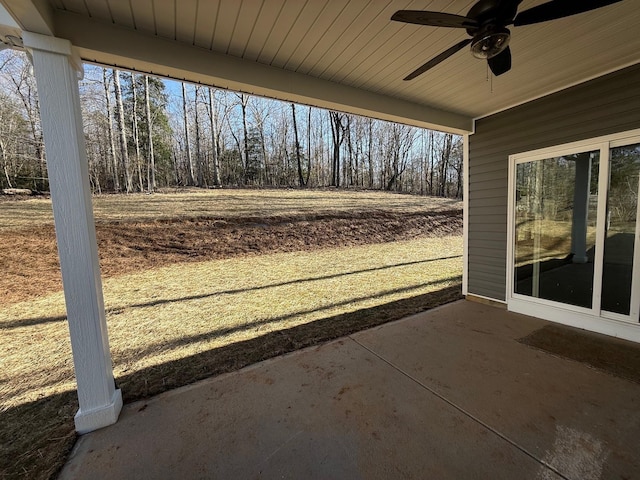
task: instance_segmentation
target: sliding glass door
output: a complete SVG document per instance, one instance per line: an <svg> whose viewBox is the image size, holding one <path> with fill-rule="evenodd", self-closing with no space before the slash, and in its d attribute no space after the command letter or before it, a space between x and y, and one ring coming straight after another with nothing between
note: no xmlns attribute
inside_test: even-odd
<svg viewBox="0 0 640 480"><path fill-rule="evenodd" d="M592 308L594 269L594 257L596 238L596 214L598 186L599 151L589 151L580 153L519 163L516 168L515 269L515 293L588 308Z"/></svg>
<svg viewBox="0 0 640 480"><path fill-rule="evenodd" d="M510 259L511 296L550 305L560 304L568 308L618 320L637 322L640 308L640 271L638 205L640 186L640 142L636 137L635 143L611 142L570 149L553 155L536 154L519 156L514 162L512 172L512 238Z"/></svg>
<svg viewBox="0 0 640 480"><path fill-rule="evenodd" d="M627 316L631 314L632 300L636 305L640 301L637 297L633 298L634 260L638 247L636 238L638 229L638 202L640 170L640 144L612 148L610 152L610 160L607 199L603 264L601 310Z"/></svg>

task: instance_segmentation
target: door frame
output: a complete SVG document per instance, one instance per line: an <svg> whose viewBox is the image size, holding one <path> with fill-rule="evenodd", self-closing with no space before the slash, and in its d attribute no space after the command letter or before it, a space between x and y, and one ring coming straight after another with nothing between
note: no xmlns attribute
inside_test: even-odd
<svg viewBox="0 0 640 480"><path fill-rule="evenodd" d="M640 342L640 279L636 280L632 286L632 302L637 302L638 306L632 307L630 316L601 311L602 270L604 254L605 224L609 175L609 156L612 148L636 143L640 143L640 129L628 131L515 154L509 156L508 174L506 292L507 308L512 311L542 318L556 322ZM594 294L592 308L586 308L514 293L515 217L516 164L593 150L600 150L599 168L596 243L596 256L594 260ZM640 246L640 203L639 201L635 237L636 247ZM640 269L640 248L634 248L634 269Z"/></svg>

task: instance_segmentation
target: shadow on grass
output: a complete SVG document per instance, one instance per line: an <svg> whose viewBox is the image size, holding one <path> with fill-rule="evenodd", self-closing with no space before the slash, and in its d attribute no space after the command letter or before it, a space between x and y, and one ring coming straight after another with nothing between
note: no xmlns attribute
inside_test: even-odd
<svg viewBox="0 0 640 480"><path fill-rule="evenodd" d="M0 414L0 478L4 480L15 479L52 480L63 465L75 442L74 416L78 408L76 391L66 391L48 396L38 400L7 409Z"/></svg>
<svg viewBox="0 0 640 480"><path fill-rule="evenodd" d="M0 330L8 330L25 327L36 326L51 323L61 322L66 320L66 315L62 315L58 316L54 316L40 317L29 318L23 319L11 320L4 322L0 322Z"/></svg>
<svg viewBox="0 0 640 480"><path fill-rule="evenodd" d="M259 291L279 287L309 282L333 279L358 274L392 269L394 268L429 263L437 261L454 259L463 257L460 255L412 261L377 267L370 268L314 277L304 278L241 289L232 289L170 299L162 299L124 306L113 307L108 309L108 314L118 314L130 308L143 308L193 300L198 300L220 295L230 295L255 291ZM0 322L0 330L4 329L7 330L63 321L67 318L65 314L60 316L38 317L33 318L19 319Z"/></svg>
<svg viewBox="0 0 640 480"><path fill-rule="evenodd" d="M130 402L144 398L215 375L237 370L254 363L303 348L325 342L436 307L462 298L460 283L437 291L353 312L336 315L287 329L277 330L252 339L239 342L203 352L189 357L146 368L117 378L118 387L122 389L125 402Z"/></svg>
<svg viewBox="0 0 640 480"><path fill-rule="evenodd" d="M136 355L140 355L144 356L150 353L171 350L178 347L204 341L211 340L236 333L248 330L253 330L263 326L289 320L301 316L325 311L355 303L382 298L386 296L418 290L428 286L435 286L462 281L460 276L452 277L400 288L386 290L370 295L346 299L346 300L315 308L297 311L283 315L259 319L248 323L225 328L221 328L195 335L184 336L169 342L153 344L144 349L136 351ZM366 312L371 309L360 309L353 313L359 314ZM334 317L328 317L327 321L333 321ZM183 301L187 299L180 299Z"/></svg>
<svg viewBox="0 0 640 480"><path fill-rule="evenodd" d="M432 259L420 260L400 263L384 266L325 275L315 277L303 278L253 287L238 289L232 289L201 294L171 299L163 299L121 307L116 307L109 309L109 313L120 313L126 309L131 308L142 308L194 300L198 300L220 295L230 295L270 289L279 287L338 278L363 273L386 270L405 266L409 266L428 263L443 260L453 259L462 257L462 255L451 256ZM365 297L369 299L374 297ZM423 284L428 285L429 283Z"/></svg>
<svg viewBox="0 0 640 480"><path fill-rule="evenodd" d="M433 292L358 311L333 316L287 329L271 332L253 339L231 344L184 358L149 367L117 378L118 387L122 389L125 403L142 399L219 374L230 372L273 357L325 342L454 301L462 297L459 283ZM73 419L78 407L76 391L67 391L32 402L7 409L0 416L0 472L2 480L15 479L45 480L55 477L66 460L76 438Z"/></svg>

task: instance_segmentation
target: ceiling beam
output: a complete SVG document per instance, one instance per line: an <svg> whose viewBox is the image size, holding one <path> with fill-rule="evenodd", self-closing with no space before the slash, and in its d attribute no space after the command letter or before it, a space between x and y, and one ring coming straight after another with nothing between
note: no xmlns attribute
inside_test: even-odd
<svg viewBox="0 0 640 480"><path fill-rule="evenodd" d="M366 116L459 134L470 132L473 126L471 117L371 92L305 75L210 51L205 49L142 33L134 30L105 23L64 11L54 11L55 36L70 40L83 60L183 80L205 84L227 89Z"/></svg>
<svg viewBox="0 0 640 480"><path fill-rule="evenodd" d="M22 30L43 35L54 35L53 22L53 11L49 2L45 0L0 0L2 5Z"/></svg>

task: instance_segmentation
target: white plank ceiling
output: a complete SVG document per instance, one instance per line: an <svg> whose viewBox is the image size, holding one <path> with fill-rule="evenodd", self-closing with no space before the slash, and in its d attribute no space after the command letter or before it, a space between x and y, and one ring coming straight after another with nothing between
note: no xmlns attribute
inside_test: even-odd
<svg viewBox="0 0 640 480"><path fill-rule="evenodd" d="M162 38L200 50L204 50L350 87L390 98L439 109L471 118L481 117L627 66L640 62L640 1L628 0L588 13L537 25L512 28L513 69L500 77L491 77L485 61L475 60L466 48L413 81L405 82L401 79L427 60L466 37L464 30L409 25L390 21L391 14L400 9L431 10L465 15L474 2L467 0L205 0L48 0L55 34L70 38L79 47L92 42L79 34L72 33L73 26L89 21L110 28L114 37L127 29L158 39ZM93 45L80 53L89 60L116 63L107 55L101 56ZM9 12L17 16L15 4L26 0L2 0ZM519 11L545 2L541 0L524 0ZM200 80L185 73L184 78ZM32 0L34 4L48 2Z"/></svg>

